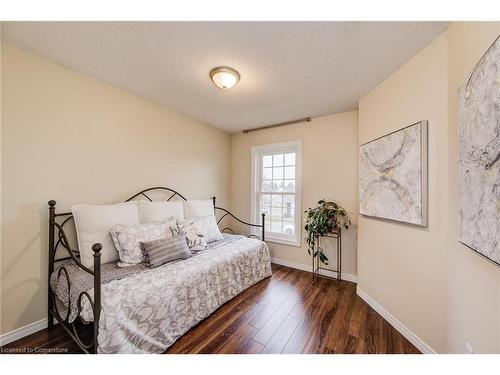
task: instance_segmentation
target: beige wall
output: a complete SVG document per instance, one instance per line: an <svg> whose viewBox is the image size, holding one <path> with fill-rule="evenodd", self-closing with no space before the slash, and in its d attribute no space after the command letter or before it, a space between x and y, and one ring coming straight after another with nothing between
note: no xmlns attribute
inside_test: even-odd
<svg viewBox="0 0 500 375"><path fill-rule="evenodd" d="M465 341L469 342L475 352L482 353L500 353L500 267L485 259L457 241L458 225L457 217L458 207L458 165L457 90L466 81L471 70L500 32L500 22L485 23L477 22L462 22L451 24L448 30L449 46L449 145L448 149L449 159L448 175L449 179L449 208L448 212L450 231L448 246L448 275L447 352L465 352Z"/></svg>
<svg viewBox="0 0 500 375"><path fill-rule="evenodd" d="M246 220L250 220L251 214L251 150L252 146L295 140L302 140L302 211L317 204L318 200L322 198L334 199L342 203L347 210L353 214L354 225L343 234L343 272L357 276L356 232L357 220L357 127L358 115L357 110L320 118L314 118L309 124L299 124L254 132L247 134L236 134L232 135L231 170L231 207L235 214ZM298 247L269 243L272 257L309 266L310 259L305 246ZM301 242L304 243L304 235ZM329 265L335 265L335 261Z"/></svg>
<svg viewBox="0 0 500 375"><path fill-rule="evenodd" d="M458 156L457 91L479 59L500 32L500 23L465 22L451 24L446 32L361 100L359 104L359 144L421 119L429 119L429 226L425 229L360 217L358 232L358 255L359 287L374 299L423 340L438 352L464 353L467 341L476 353L500 353L500 267L490 262L458 242Z"/></svg>
<svg viewBox="0 0 500 375"><path fill-rule="evenodd" d="M46 317L47 241L47 201L52 198L58 201L58 210L68 210L71 204L118 202L143 188L158 185L169 186L192 198L207 198L215 194L222 205L229 204L229 170L230 136L224 132L187 118L133 95L4 44L2 59L2 206L1 300L2 304L0 333L4 333Z"/></svg>
<svg viewBox="0 0 500 375"><path fill-rule="evenodd" d="M358 257L359 287L433 348L438 351L445 351L446 275L446 253L448 222L447 200L448 188L447 170L448 166L447 144L448 140L447 75L447 37L446 32L362 99L359 103L359 145L420 120L429 120L428 150L429 212L428 228L422 228L360 216L358 231Z"/></svg>
<svg viewBox="0 0 500 375"><path fill-rule="evenodd" d="M46 317L46 200L58 200L58 209L67 210L72 203L103 203L119 201L140 188L159 184L176 188L190 197L204 198L216 194L220 205L229 206L242 219L250 219L251 146L299 139L303 140L302 181L302 209L307 208L323 197L336 199L352 212L356 225L344 235L344 272L360 276L358 286L438 352L464 352L467 340L476 352L500 352L500 268L457 242L457 90L477 61L500 31L500 23L452 23L446 32L362 99L359 105L359 131L357 111L315 119L311 123L231 136L142 99L6 45L2 45L1 76L1 263L0 334ZM357 165L359 144L422 119L429 120L429 227L421 228L357 216ZM270 244L272 255L277 258L309 266L310 260L304 248Z"/></svg>

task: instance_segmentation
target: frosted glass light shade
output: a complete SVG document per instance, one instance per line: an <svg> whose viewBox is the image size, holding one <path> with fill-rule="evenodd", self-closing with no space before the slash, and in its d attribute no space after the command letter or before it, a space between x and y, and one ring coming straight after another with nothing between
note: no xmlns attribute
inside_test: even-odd
<svg viewBox="0 0 500 375"><path fill-rule="evenodd" d="M216 86L222 89L229 89L235 86L238 81L239 81L240 77L239 73L235 70L231 68L227 67L216 67L210 72L210 76L212 80Z"/></svg>

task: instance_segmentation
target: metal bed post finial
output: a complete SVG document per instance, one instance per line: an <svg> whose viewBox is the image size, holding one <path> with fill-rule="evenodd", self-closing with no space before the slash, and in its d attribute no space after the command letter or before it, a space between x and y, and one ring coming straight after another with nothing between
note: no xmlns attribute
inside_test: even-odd
<svg viewBox="0 0 500 375"><path fill-rule="evenodd" d="M93 334L93 352L97 354L98 343L99 323L101 308L101 255L102 245L99 243L97 243L92 246L92 250L94 251L93 257L94 267L94 308L93 313L94 317Z"/></svg>
<svg viewBox="0 0 500 375"><path fill-rule="evenodd" d="M47 295L48 299L47 310L47 319L48 329L52 329L54 324L53 319L51 313L52 308L53 310L53 300L51 295L50 286L50 278L54 269L55 247L54 249L55 226L55 207L57 201L53 200L48 201L49 209L49 236L48 259L48 291Z"/></svg>
<svg viewBox="0 0 500 375"><path fill-rule="evenodd" d="M215 215L216 207L216 198L214 195L212 198L213 202L214 212Z"/></svg>

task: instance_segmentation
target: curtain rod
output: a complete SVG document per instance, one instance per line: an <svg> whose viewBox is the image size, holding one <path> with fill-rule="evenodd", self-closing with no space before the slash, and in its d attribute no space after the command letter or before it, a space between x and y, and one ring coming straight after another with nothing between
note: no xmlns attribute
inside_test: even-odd
<svg viewBox="0 0 500 375"><path fill-rule="evenodd" d="M242 132L246 134L250 132L255 131L272 128L288 125L305 122L309 122L311 121L311 117L307 117L299 119L280 123L279 123L268 125L256 128L248 129L244 129Z"/></svg>

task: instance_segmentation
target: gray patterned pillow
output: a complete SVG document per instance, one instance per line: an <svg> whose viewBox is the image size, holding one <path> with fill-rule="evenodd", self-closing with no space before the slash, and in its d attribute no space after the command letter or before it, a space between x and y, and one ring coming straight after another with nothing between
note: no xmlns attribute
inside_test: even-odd
<svg viewBox="0 0 500 375"><path fill-rule="evenodd" d="M181 233L174 236L167 238L144 242L141 242L141 246L147 262L150 268L154 268L173 261L182 259L186 259L192 256L191 252L187 245L185 235Z"/></svg>
<svg viewBox="0 0 500 375"><path fill-rule="evenodd" d="M180 233L184 233L189 249L192 251L199 251L206 250L208 247L207 241L204 239L203 235L196 226L192 220L185 220L183 221L178 221L176 226L173 230L174 234Z"/></svg>
<svg viewBox="0 0 500 375"><path fill-rule="evenodd" d="M126 225L118 224L112 227L110 233L116 248L119 254L120 261L118 266L122 267L137 264L146 261L140 246L140 242L156 240L172 236L172 226L175 226L175 221L172 217L169 221L154 223L150 223L134 225Z"/></svg>
<svg viewBox="0 0 500 375"><path fill-rule="evenodd" d="M197 228L203 236L208 244L214 241L221 240L223 237L221 233L217 224L216 219L214 215L206 215L202 216L194 216L192 220Z"/></svg>

